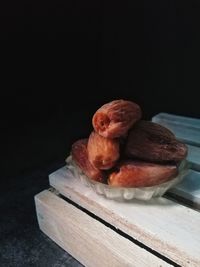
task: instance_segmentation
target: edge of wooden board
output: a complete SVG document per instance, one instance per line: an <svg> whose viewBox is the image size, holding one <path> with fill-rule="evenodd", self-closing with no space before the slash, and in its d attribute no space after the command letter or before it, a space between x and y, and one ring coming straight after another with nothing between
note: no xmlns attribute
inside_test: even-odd
<svg viewBox="0 0 200 267"><path fill-rule="evenodd" d="M63 195L103 219L115 227L118 228L142 243L156 251L181 265L188 264L195 267L200 266L200 227L200 214L196 211L164 198L158 198L144 203L140 201L121 203L110 200L98 195L90 188L84 185L78 180L66 175L65 170L65 166L49 176L50 185L60 192Z"/></svg>
<svg viewBox="0 0 200 267"><path fill-rule="evenodd" d="M108 227L103 224L64 200L50 191L46 190L35 196L36 212L37 212L38 222L41 230L55 242L79 261L86 266L107 267L113 266L117 267L126 266L137 266L145 267L149 266L166 267L172 266L144 249L136 245L129 240L118 234Z"/></svg>

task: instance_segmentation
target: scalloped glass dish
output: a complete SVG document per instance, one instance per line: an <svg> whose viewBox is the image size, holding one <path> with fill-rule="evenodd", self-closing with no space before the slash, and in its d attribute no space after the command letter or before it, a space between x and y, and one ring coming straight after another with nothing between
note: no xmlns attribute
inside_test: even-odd
<svg viewBox="0 0 200 267"><path fill-rule="evenodd" d="M136 187L132 188L118 187L114 187L110 185L94 181L87 177L77 165L73 161L70 155L66 160L67 165L66 166L68 174L72 176L76 179L79 179L83 184L92 188L97 194L102 195L109 199L112 199L120 201L125 201L134 199L145 200L149 200L155 197L161 197L170 188L181 182L184 177L187 173L189 168L187 160L182 161L179 167L179 175L169 181L155 186L147 187Z"/></svg>

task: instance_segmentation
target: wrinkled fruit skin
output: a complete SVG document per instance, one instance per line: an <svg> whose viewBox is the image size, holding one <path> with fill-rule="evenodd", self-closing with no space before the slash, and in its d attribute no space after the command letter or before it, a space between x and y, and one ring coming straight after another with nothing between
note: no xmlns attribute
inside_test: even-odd
<svg viewBox="0 0 200 267"><path fill-rule="evenodd" d="M105 181L105 173L104 175L103 171L99 170L92 165L88 159L88 155L87 148L88 139L83 139L76 141L72 146L71 155L72 153L72 158L78 166L83 172L84 174L93 180L104 183Z"/></svg>
<svg viewBox="0 0 200 267"><path fill-rule="evenodd" d="M119 163L119 164L116 168L117 170L110 174L108 181L108 184L118 187L147 187L157 185L168 181L176 176L178 172L176 165L164 165L139 161L129 160L130 161L126 161Z"/></svg>
<svg viewBox="0 0 200 267"><path fill-rule="evenodd" d="M187 146L176 139L173 133L166 128L156 123L148 121L138 121L130 131L128 137L125 147L125 155L130 158L136 158L149 161L156 162L162 162L173 161L178 162L184 159L187 155Z"/></svg>
<svg viewBox="0 0 200 267"><path fill-rule="evenodd" d="M97 133L96 132L92 132L89 137L87 149L88 151L88 158L92 165L99 169L106 170L112 168L116 163L119 158L120 154L119 153L119 140L115 139L104 138Z"/></svg>
<svg viewBox="0 0 200 267"><path fill-rule="evenodd" d="M135 122L141 119L142 111L141 113L141 108L135 103L130 101L122 100L114 100L114 101L107 103L97 110L93 116L92 121L93 126L96 132L100 135L107 138L117 138L125 135L130 128L132 127Z"/></svg>

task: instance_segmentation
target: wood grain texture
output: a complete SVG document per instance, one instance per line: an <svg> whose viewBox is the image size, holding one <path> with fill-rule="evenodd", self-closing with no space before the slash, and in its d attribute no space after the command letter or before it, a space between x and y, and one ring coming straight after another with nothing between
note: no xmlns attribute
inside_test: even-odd
<svg viewBox="0 0 200 267"><path fill-rule="evenodd" d="M181 265L182 266L200 266L200 213L196 211L171 201L164 198L155 199L147 202L137 201L121 203L106 199L103 197L96 194L92 189L81 184L80 181L66 175L65 167L64 167L50 175L50 185L57 189L62 194L107 221L111 224L125 232L129 235L162 254Z"/></svg>
<svg viewBox="0 0 200 267"><path fill-rule="evenodd" d="M165 120L170 121L183 126L187 126L191 128L199 128L200 130L200 119L196 118L182 116L168 113L162 112L157 114L152 118L154 118L155 117L160 119L161 120Z"/></svg>
<svg viewBox="0 0 200 267"><path fill-rule="evenodd" d="M188 149L188 153L187 158L188 161L191 165L191 169L195 170L200 172L200 147L189 145L187 145ZM199 133L200 135L200 130Z"/></svg>
<svg viewBox="0 0 200 267"><path fill-rule="evenodd" d="M53 193L47 190L46 190L35 196L36 209L39 225L41 230L56 242L61 247L66 250L83 264L88 267L109 267L113 266L118 267L139 267L137 266L145 267L154 266L161 267L166 267L173 266L160 259L155 256L144 249L139 247L129 240L123 237L100 222L85 213L57 196Z"/></svg>
<svg viewBox="0 0 200 267"><path fill-rule="evenodd" d="M189 204L193 207L199 210L200 210L200 172L194 171L195 170L190 170L188 174L183 180L182 182L178 184L173 188L169 190L169 192L174 194L174 196L182 197L181 198L182 200Z"/></svg>

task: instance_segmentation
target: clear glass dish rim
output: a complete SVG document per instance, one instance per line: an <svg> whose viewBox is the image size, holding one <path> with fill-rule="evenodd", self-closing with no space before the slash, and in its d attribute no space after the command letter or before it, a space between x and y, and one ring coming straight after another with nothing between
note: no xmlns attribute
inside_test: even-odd
<svg viewBox="0 0 200 267"><path fill-rule="evenodd" d="M186 159L181 162L179 166L179 174L175 177L166 182L158 184L153 186L143 187L116 187L96 181L93 180L86 176L82 171L76 164L72 159L71 155L70 154L66 160L67 165L66 166L69 171L70 171L72 176L76 177L78 176L82 183L86 185L86 186L90 186L95 192L108 198L113 199L117 198L123 200L132 199L134 198L146 200L152 198L152 197L161 196L168 190L172 187L181 182L182 180L188 172L189 168L189 164L187 160ZM118 193L117 197L113 194L113 197L112 194L113 193Z"/></svg>

